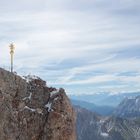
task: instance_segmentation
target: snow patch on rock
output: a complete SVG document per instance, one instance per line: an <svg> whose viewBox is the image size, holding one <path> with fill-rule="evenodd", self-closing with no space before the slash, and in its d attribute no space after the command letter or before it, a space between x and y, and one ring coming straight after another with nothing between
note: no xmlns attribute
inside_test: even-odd
<svg viewBox="0 0 140 140"><path fill-rule="evenodd" d="M23 98L23 102L24 101L28 99L31 100L32 94L32 92L29 93L31 94L27 97Z"/></svg>
<svg viewBox="0 0 140 140"><path fill-rule="evenodd" d="M59 92L58 90L53 90L55 91L50 92L50 97L51 97Z"/></svg>
<svg viewBox="0 0 140 140"><path fill-rule="evenodd" d="M31 82L33 80L38 79L40 78L34 75L30 75L30 74L26 76L21 77L25 80L26 80L27 83Z"/></svg>
<svg viewBox="0 0 140 140"><path fill-rule="evenodd" d="M50 112L53 111L51 107L52 105L52 103L48 102L45 106L46 110L47 108L49 113Z"/></svg>
<svg viewBox="0 0 140 140"><path fill-rule="evenodd" d="M103 132L102 131L100 135L104 137L108 137L110 135L107 133Z"/></svg>
<svg viewBox="0 0 140 140"><path fill-rule="evenodd" d="M26 106L23 108L31 111L31 112L35 112L37 110L32 108L31 108L27 106Z"/></svg>

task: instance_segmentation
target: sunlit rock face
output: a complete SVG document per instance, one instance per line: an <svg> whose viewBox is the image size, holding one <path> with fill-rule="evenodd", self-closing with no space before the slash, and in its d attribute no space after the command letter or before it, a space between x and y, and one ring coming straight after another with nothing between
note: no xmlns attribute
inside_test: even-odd
<svg viewBox="0 0 140 140"><path fill-rule="evenodd" d="M46 86L46 82L42 80L38 77L29 75L30 76L22 77L18 76L2 69L0 69L0 140L76 140L75 129L75 113L65 92L62 88L58 90L54 88L50 88Z"/></svg>

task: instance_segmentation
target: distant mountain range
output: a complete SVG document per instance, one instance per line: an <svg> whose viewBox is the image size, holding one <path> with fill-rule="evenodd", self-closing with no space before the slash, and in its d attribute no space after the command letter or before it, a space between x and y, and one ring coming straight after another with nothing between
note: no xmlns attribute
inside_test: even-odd
<svg viewBox="0 0 140 140"><path fill-rule="evenodd" d="M111 113L110 111L109 116L108 116L103 113L107 113L108 106L98 106L92 103L89 103L84 101L72 100L73 105L80 105L78 106L74 106L77 116L77 136L78 136L77 140L140 140L140 96L131 96L127 97L125 96L124 98L119 104L116 108L112 108ZM104 115L99 115L99 114L103 114Z"/></svg>
<svg viewBox="0 0 140 140"><path fill-rule="evenodd" d="M125 99L126 98L132 98L140 95L140 92L135 92L133 93L127 93L115 94L115 95L108 93L93 94L91 95L86 94L80 95L70 95L69 97L74 100L83 101L90 103L93 103L98 106L110 106L115 107L119 105L121 101Z"/></svg>
<svg viewBox="0 0 140 140"><path fill-rule="evenodd" d="M72 99L71 101L74 106L79 106L89 110L93 112L97 112L95 113L105 116L111 115L115 109L114 107L108 106L98 106L92 103L86 102L87 101L74 100Z"/></svg>

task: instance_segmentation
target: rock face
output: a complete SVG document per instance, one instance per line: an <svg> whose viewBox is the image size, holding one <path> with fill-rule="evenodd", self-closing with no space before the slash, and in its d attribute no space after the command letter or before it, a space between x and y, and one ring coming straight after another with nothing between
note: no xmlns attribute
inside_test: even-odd
<svg viewBox="0 0 140 140"><path fill-rule="evenodd" d="M131 98L127 98L122 101L119 105L114 112L114 115L122 118L135 118L133 117L137 118L135 117L140 117L140 96L136 96L138 97L133 98L135 97Z"/></svg>
<svg viewBox="0 0 140 140"><path fill-rule="evenodd" d="M75 127L75 114L70 102L65 93L63 89L58 90L54 88L50 88L46 86L46 82L37 77L33 76L29 76L22 78L7 71L0 69L0 140L76 140Z"/></svg>
<svg viewBox="0 0 140 140"><path fill-rule="evenodd" d="M100 117L94 113L82 108L78 106L75 106L75 108L77 116L77 139L80 140L101 140L101 137L98 132L98 122L100 121Z"/></svg>
<svg viewBox="0 0 140 140"><path fill-rule="evenodd" d="M77 132L78 140L140 140L140 117L138 118L130 119L126 119L113 116L107 117L103 117L87 110L83 109L79 107L75 107L75 109L77 113Z"/></svg>

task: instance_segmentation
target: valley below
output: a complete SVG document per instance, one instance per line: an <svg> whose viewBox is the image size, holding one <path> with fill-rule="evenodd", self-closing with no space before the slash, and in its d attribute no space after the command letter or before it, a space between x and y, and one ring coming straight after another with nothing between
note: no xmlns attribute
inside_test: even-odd
<svg viewBox="0 0 140 140"><path fill-rule="evenodd" d="M112 109L110 113L108 113L108 106L100 106L96 106L96 108L95 108L95 104L86 102L84 101L73 101L73 104L77 114L77 121L76 125L77 129L77 140L126 140L140 140L140 97L138 93L136 96L131 97L129 96L124 98L116 107L112 107ZM103 107L104 107L104 111L103 108Z"/></svg>

